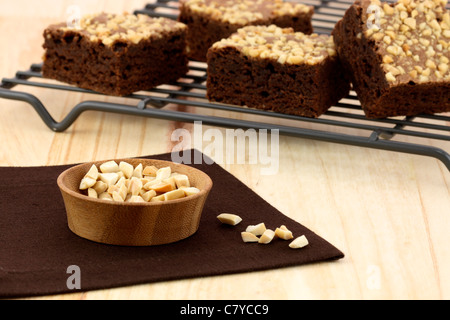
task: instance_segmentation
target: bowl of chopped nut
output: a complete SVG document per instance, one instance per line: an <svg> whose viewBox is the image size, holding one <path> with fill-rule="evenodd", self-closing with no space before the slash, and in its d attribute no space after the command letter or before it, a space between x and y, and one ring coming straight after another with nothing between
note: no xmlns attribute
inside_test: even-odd
<svg viewBox="0 0 450 320"><path fill-rule="evenodd" d="M124 246L149 246L166 244L176 242L187 238L196 233L199 227L203 208L213 184L209 176L205 173L193 167L168 161L145 159L123 159L86 163L74 166L63 172L57 180L65 205L69 229L78 236L99 243Z"/></svg>

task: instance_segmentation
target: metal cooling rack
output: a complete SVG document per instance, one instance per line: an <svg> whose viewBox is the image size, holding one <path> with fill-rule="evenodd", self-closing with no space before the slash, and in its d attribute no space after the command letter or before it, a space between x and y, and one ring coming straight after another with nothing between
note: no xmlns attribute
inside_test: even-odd
<svg viewBox="0 0 450 320"><path fill-rule="evenodd" d="M433 142L443 141L447 147L450 137L450 116L445 114L370 120L365 117L355 93L353 92L322 116L316 119L307 118L210 102L205 97L206 89L205 85L207 75L206 64L191 61L189 73L174 83L160 86L149 91L140 92L121 99L121 103L114 103L92 100L80 102L59 122L54 119L39 98L27 92L12 90L18 87L36 87L55 91L59 90L100 95L99 93L44 79L41 73L42 64L32 64L29 70L17 72L14 78L3 78L0 87L0 98L22 101L31 105L50 129L56 132L62 132L69 128L84 111L98 111L192 123L199 121L206 125L230 128L278 130L281 135L285 135L334 143L392 151L433 157L441 161L450 171L450 155L442 148L431 146ZM315 14L313 20L313 25L317 33L330 33L335 24L343 15L345 11L351 4L351 0L330 1L307 0L301 2L315 6ZM147 5L144 9L134 11L152 16L161 16L176 19L178 14L177 1L159 0L155 3ZM186 106L188 111L175 111L165 107L171 104ZM212 109L217 114L224 112L225 116L209 115ZM250 118L252 120L243 120L238 117ZM123 103L124 98L128 103Z"/></svg>

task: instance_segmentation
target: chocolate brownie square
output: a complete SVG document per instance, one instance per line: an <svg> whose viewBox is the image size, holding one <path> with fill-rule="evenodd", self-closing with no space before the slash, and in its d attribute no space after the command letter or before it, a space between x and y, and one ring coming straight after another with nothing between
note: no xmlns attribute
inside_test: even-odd
<svg viewBox="0 0 450 320"><path fill-rule="evenodd" d="M296 32L291 28L282 28L272 25L270 26L250 26L240 29L233 35L214 44L208 51L208 57L207 97L211 101L262 109L276 112L307 117L319 117L342 98L348 95L350 87L349 82L344 73L335 50L333 38L328 35L306 35L300 32Z"/></svg>
<svg viewBox="0 0 450 320"><path fill-rule="evenodd" d="M368 118L383 118L395 116L412 116L420 114L429 114L450 111L450 72L449 68L450 52L450 14L445 8L447 0L400 0L395 4L382 3L378 1L362 0L354 3L347 11L342 20L338 22L333 33L339 56L351 76L354 88L361 102L362 107Z"/></svg>
<svg viewBox="0 0 450 320"><path fill-rule="evenodd" d="M250 25L269 25L274 24L284 28L291 27L295 30L308 34L312 33L313 29L311 21L314 10L313 6L279 0L180 0L180 11L179 20L189 26L187 38L188 50L188 54L191 59L206 62L206 54L211 45L220 40L228 37L240 28Z"/></svg>
<svg viewBox="0 0 450 320"><path fill-rule="evenodd" d="M54 79L105 94L119 96L125 96L137 91L150 89L158 85L176 80L188 71L188 59L186 55L186 26L181 23L164 18L151 18L145 15L137 15L127 14L119 15L102 13L83 17L77 27L68 27L66 23L49 26L44 32L45 41L44 46L46 50L42 69L44 77Z"/></svg>

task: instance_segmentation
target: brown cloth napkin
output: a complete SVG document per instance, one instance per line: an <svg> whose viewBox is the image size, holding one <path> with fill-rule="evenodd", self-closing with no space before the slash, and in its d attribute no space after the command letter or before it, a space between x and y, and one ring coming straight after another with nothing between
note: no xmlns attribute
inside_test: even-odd
<svg viewBox="0 0 450 320"><path fill-rule="evenodd" d="M313 232L279 212L236 178L216 164L192 165L207 173L213 181L214 185L206 204L198 232L190 238L173 244L151 247L122 247L99 244L78 237L68 229L64 204L56 182L58 175L71 166L33 167L0 167L0 297L6 298L67 293L181 279L257 271L340 259L344 257L342 252ZM286 241L278 240L268 245L248 244L242 242L240 233L249 225L265 222L267 227L274 228L284 224L292 230L295 236L306 235L310 243L307 247L297 250L290 249ZM216 217L223 212L236 213L244 219L237 227L222 225ZM79 267L81 289L69 289L66 283L74 270L67 269L73 265ZM146 158L171 160L171 153ZM193 153L199 151L187 150Z"/></svg>

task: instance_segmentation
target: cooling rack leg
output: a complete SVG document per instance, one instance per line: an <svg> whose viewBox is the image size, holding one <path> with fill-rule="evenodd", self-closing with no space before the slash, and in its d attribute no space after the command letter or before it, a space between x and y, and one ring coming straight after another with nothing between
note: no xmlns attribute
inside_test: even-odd
<svg viewBox="0 0 450 320"><path fill-rule="evenodd" d="M25 102L31 105L35 110L41 118L46 125L53 131L57 131L56 122L52 117L39 99L32 95L24 92L20 92L8 90L9 89L0 88L0 97L12 100L21 101Z"/></svg>

